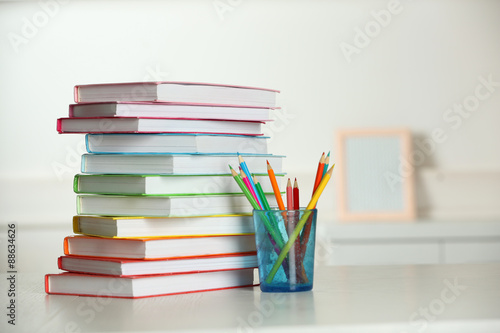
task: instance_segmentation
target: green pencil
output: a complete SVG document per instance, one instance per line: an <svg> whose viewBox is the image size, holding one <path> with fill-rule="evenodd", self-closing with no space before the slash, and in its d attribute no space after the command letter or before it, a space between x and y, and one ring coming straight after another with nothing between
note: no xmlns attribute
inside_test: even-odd
<svg viewBox="0 0 500 333"><path fill-rule="evenodd" d="M250 191L246 186L241 178L233 168L229 165L229 167L231 171L233 177L248 200L253 208L257 210L261 210L259 205L253 196Z"/></svg>
<svg viewBox="0 0 500 333"><path fill-rule="evenodd" d="M265 198L265 193L264 193L261 185L258 181L255 176L253 176L253 180L257 190L258 194L261 199L263 206L264 210L270 210L270 207L266 197Z"/></svg>
<svg viewBox="0 0 500 333"><path fill-rule="evenodd" d="M255 210L261 210L259 205L249 190L246 186L241 178L233 168L229 165L232 175L235 180L249 201L252 206ZM266 217L264 212L259 212L263 214L261 217L264 223L265 227L275 244L278 248L278 253L284 245L284 240L277 234L275 229Z"/></svg>

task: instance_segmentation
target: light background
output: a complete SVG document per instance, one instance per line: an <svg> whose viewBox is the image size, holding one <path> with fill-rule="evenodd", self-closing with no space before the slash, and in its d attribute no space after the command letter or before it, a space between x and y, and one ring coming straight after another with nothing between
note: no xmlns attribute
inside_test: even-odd
<svg viewBox="0 0 500 333"><path fill-rule="evenodd" d="M270 148L273 153L287 155L286 170L290 176L299 178L304 202L307 198L321 152L331 150L335 163L334 134L336 129L344 128L405 126L411 128L417 142L428 139L436 128L444 130L447 140L436 145L419 167L440 170L463 170L469 173L500 171L500 87L498 83L489 97L481 101L477 110L459 123L444 120L447 110L475 93L481 77L500 83L500 0L402 0L398 2L371 0L304 1L290 0L117 1L49 1L33 2L0 2L0 220L37 223L69 224L75 210L75 196L72 191L72 176L79 171L79 156L83 151L83 135L57 135L56 118L66 116L74 84L159 80L210 82L266 87L281 90L279 102L283 108L267 131L272 137ZM341 50L342 42L354 45L359 31L374 25L374 13L380 14L392 4L398 5L400 13L391 15L390 21L373 34L368 45L362 48L348 60ZM323 217L335 221L335 186L329 186L319 204ZM461 199L465 194L453 192Z"/></svg>

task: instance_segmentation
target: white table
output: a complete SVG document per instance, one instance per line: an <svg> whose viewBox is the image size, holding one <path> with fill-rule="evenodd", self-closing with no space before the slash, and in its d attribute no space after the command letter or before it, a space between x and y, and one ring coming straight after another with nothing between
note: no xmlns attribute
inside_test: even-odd
<svg viewBox="0 0 500 333"><path fill-rule="evenodd" d="M469 264L461 265L344 266L321 267L316 270L315 285L312 292L273 294L262 293L258 287L132 300L120 299L46 295L43 288L43 273L21 273L17 274L16 327L8 326L6 314L2 314L0 326L2 332L99 332L120 331L124 332L149 331L216 332L447 332L500 332L500 264ZM4 305L8 304L6 274L2 274L3 313L7 312Z"/></svg>

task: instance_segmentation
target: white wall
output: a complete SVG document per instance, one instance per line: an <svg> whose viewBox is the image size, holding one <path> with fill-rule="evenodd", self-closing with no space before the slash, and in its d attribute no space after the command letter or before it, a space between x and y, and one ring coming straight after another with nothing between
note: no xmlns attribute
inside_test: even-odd
<svg viewBox="0 0 500 333"><path fill-rule="evenodd" d="M336 129L346 127L409 126L419 139L429 137L435 128L442 128L448 137L426 158L425 165L445 169L478 170L498 170L500 166L500 131L495 131L500 121L500 85L496 84L471 115L444 120L448 109L474 95L482 77L500 83L500 19L500 2L491 0L402 0L398 2L384 0L316 1L297 0L109 1L66 1L47 0L36 2L0 2L0 145L1 149L0 178L0 220L69 222L75 208L71 185L72 175L78 172L77 157L82 151L83 135L56 135L56 118L67 115L67 105L72 102L72 89L75 84L128 81L163 80L214 82L267 87L281 90L280 102L285 111L268 131L273 137L271 148L273 152L288 155L286 169L291 176L297 176L306 193L312 185L312 178L321 152L333 149L333 134ZM357 29L375 28L368 45L360 47L348 58L340 47L361 42ZM334 216L334 187L330 186L319 204L326 216ZM395 13L380 27L372 13L382 14L389 7Z"/></svg>

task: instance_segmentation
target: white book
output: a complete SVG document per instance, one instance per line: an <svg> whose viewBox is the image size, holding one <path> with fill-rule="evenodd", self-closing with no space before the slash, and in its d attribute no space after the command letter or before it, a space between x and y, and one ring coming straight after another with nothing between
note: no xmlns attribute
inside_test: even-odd
<svg viewBox="0 0 500 333"><path fill-rule="evenodd" d="M90 236L109 237L158 237L189 236L226 235L253 234L255 231L252 215L228 215L185 217L135 217L95 216L77 215L73 217L73 232L77 234L82 234Z"/></svg>
<svg viewBox="0 0 500 333"><path fill-rule="evenodd" d="M237 154L216 155L214 154L82 154L81 173L100 173L123 174L171 174L184 175L207 174L227 174L229 171L229 165L236 169L239 164ZM282 160L284 156L267 154L269 155L242 155L250 171L257 174L267 174L267 166L266 159L270 163L276 174L283 174Z"/></svg>
<svg viewBox="0 0 500 333"><path fill-rule="evenodd" d="M240 107L234 107L219 105L205 105L183 104L145 102L104 102L102 103L93 103L71 104L69 107L69 117L139 117L162 118L189 118L208 119L231 120L262 121L270 120L270 108Z"/></svg>
<svg viewBox="0 0 500 333"><path fill-rule="evenodd" d="M171 217L194 216L219 215L234 214L246 214L251 213L253 209L246 197L242 194L235 195L184 196L173 196L169 197L157 196L124 196L102 195L77 195L77 214L82 215L123 216L152 216ZM268 201L270 206L277 206L276 200L274 195L265 195Z"/></svg>
<svg viewBox="0 0 500 333"><path fill-rule="evenodd" d="M192 134L184 134L159 133L155 134L87 134L85 139L87 152L92 153L184 153L188 154L209 153L219 154L223 153L260 154L268 154L267 141L268 137L260 136L230 135Z"/></svg>
<svg viewBox="0 0 500 333"><path fill-rule="evenodd" d="M231 174L223 175L143 175L77 174L74 180L74 192L84 194L109 194L132 195L202 195L241 194L242 192L240 188L234 179ZM267 174L254 174L265 193L273 193L273 189L271 183ZM276 177L278 184L282 184L284 175L278 174Z"/></svg>
<svg viewBox="0 0 500 333"><path fill-rule="evenodd" d="M84 236L69 236L64 239L64 255L71 255L110 258L135 259L161 259L187 257L194 257L252 252L256 252L255 238L253 234L247 235L192 237L145 238L108 238Z"/></svg>
<svg viewBox="0 0 500 333"><path fill-rule="evenodd" d="M45 278L45 289L48 294L54 294L88 296L127 298L137 298L178 294L193 292L216 290L248 286L249 287L255 285L254 278L254 268L247 269L225 270L207 272L179 274L169 274L123 277L118 277L101 275L70 273L52 274L47 274Z"/></svg>
<svg viewBox="0 0 500 333"><path fill-rule="evenodd" d="M268 89L251 87L204 83L182 82L130 82L128 83L117 83L76 85L74 92L75 102L102 102L125 101L164 102L198 104L219 104L237 106L272 107L276 107L276 96L279 91Z"/></svg>
<svg viewBox="0 0 500 333"><path fill-rule="evenodd" d="M257 268L257 257L254 251L249 253L220 255L182 258L159 259L153 260L140 260L113 258L103 258L76 256L63 256L59 257L58 262L59 269L77 273L84 273L121 276L184 273L193 273L207 271L248 268Z"/></svg>
<svg viewBox="0 0 500 333"><path fill-rule="evenodd" d="M225 121L209 120L187 119L147 118L132 118L116 117L114 118L59 118L57 121L57 129L59 133L200 133L223 134L262 135L261 122L239 121Z"/></svg>

